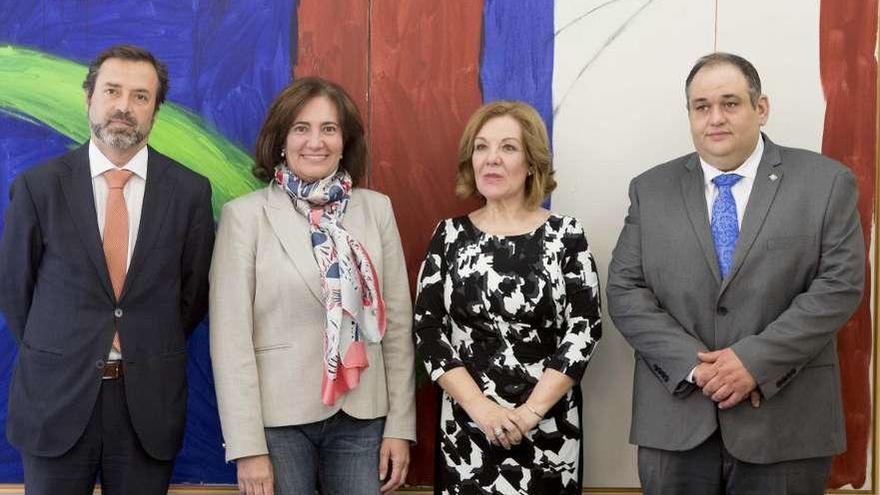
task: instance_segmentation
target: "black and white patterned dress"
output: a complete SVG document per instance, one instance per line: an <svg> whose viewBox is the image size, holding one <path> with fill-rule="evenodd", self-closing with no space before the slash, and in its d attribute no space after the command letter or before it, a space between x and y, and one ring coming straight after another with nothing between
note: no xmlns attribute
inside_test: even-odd
<svg viewBox="0 0 880 495"><path fill-rule="evenodd" d="M579 383L601 333L598 276L583 230L575 218L551 214L547 221L535 231L523 235L495 236L482 232L465 216L443 221L437 227L421 269L415 315L416 346L433 381L454 367L464 366L485 395L505 407L515 407L524 403L546 368L558 370ZM547 413L527 440L509 450L491 445L479 427L446 392L441 395L435 494L554 494L581 493L581 392L577 385Z"/></svg>

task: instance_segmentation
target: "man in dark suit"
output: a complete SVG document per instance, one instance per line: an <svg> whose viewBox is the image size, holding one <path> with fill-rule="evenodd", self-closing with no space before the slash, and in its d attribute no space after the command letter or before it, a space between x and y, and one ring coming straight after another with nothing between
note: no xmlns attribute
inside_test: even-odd
<svg viewBox="0 0 880 495"><path fill-rule="evenodd" d="M610 265L607 290L610 317L636 351L631 442L638 445L639 475L646 494L823 494L833 455L845 451L845 435L835 334L858 306L864 286L864 241L856 208L857 188L852 172L842 164L808 151L778 146L759 131L769 116L769 100L761 92L759 75L749 62L735 55L716 53L699 59L686 81L687 108L696 152L659 165L636 177L630 185L630 208Z"/></svg>
<svg viewBox="0 0 880 495"><path fill-rule="evenodd" d="M104 494L165 494L184 430L187 389L185 377L187 336L205 315L208 291L207 277L214 235L210 182L147 146L147 138L169 87L166 68L151 53L137 47L120 44L103 51L91 64L83 85L92 138L86 145L19 174L12 187L0 251L0 307L20 350L10 386L7 437L22 453L27 494L91 494L99 473Z"/></svg>

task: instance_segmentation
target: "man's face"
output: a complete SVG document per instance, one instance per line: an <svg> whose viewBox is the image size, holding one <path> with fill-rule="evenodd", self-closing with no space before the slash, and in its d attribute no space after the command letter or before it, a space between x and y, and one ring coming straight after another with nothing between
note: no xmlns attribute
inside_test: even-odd
<svg viewBox="0 0 880 495"><path fill-rule="evenodd" d="M769 115L769 101L763 94L754 107L750 101L746 77L734 66L727 63L701 68L693 79L688 91L688 112L692 137L696 149L703 160L719 170L728 171L739 167L755 149L760 132L760 127L765 124Z"/></svg>
<svg viewBox="0 0 880 495"><path fill-rule="evenodd" d="M93 138L110 148L122 151L140 147L145 143L154 122L157 94L159 85L158 76L152 64L142 61L132 61L110 57L100 66L92 96L86 95L89 120Z"/></svg>

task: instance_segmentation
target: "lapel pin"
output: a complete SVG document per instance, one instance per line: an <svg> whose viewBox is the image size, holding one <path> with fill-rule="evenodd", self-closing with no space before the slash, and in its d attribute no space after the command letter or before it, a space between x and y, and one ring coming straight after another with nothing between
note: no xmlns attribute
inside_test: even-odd
<svg viewBox="0 0 880 495"><path fill-rule="evenodd" d="M771 181L776 181L778 178L779 177L775 174L772 174L768 176Z"/></svg>

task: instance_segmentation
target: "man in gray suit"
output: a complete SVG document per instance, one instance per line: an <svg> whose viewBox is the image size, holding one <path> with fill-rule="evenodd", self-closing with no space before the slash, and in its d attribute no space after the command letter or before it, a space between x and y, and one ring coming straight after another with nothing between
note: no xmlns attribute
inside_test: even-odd
<svg viewBox="0 0 880 495"><path fill-rule="evenodd" d="M856 208L857 188L852 172L839 163L812 152L779 146L759 131L769 116L769 99L761 93L759 74L747 60L734 55L716 52L698 60L686 80L687 110L696 151L648 170L630 182L630 208L611 262L607 289L610 317L635 351L633 411L630 442L639 445L639 475L646 494L818 494L824 491L833 456L845 450L845 432L835 334L858 306L864 285L864 241Z"/></svg>

